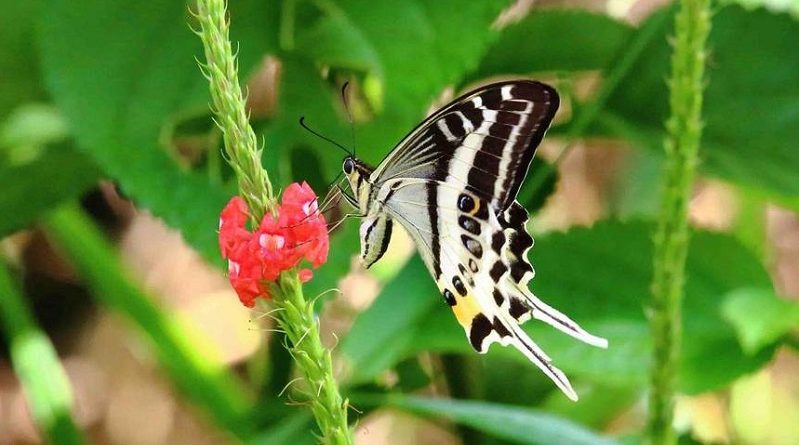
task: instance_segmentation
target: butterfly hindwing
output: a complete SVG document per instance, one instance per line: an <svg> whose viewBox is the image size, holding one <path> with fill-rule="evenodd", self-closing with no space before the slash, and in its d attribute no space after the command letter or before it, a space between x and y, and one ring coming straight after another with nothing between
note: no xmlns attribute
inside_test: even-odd
<svg viewBox="0 0 799 445"><path fill-rule="evenodd" d="M518 262L526 264L525 270L532 270L524 255L513 261L508 260L512 243L503 241L515 238L506 222L504 226L486 200L446 183L411 181L396 188L392 199L387 201L385 210L406 228L419 247L420 252L445 301L451 308L472 347L478 352L485 353L493 342L497 342L505 346L513 346L540 368L548 376L571 398L577 398L567 378L519 326L520 320L529 319L534 310L527 301L529 297L518 289L518 284L513 281L510 271ZM418 198L426 195L431 186L435 188L437 219L431 221L439 227L437 244L430 227L414 221L414 209L429 208L432 203ZM519 232L530 238L522 227ZM555 310L554 316L564 317Z"/></svg>

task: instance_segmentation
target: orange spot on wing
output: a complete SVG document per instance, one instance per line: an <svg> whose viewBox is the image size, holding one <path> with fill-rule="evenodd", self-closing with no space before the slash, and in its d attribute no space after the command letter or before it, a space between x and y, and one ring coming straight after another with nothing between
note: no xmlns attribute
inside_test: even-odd
<svg viewBox="0 0 799 445"><path fill-rule="evenodd" d="M456 298L457 304L451 308L461 326L468 330L470 328L472 321L477 314L481 313L481 310L476 299L470 293L465 296L457 296Z"/></svg>

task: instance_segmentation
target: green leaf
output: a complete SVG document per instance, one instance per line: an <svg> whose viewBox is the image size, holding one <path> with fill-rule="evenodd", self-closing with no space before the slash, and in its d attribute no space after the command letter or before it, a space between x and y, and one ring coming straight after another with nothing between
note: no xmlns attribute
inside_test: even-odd
<svg viewBox="0 0 799 445"><path fill-rule="evenodd" d="M318 1L319 10L297 7L297 14L309 25L296 28L296 49L283 48L279 55L283 65L278 113L264 131L268 146L316 146L327 181L340 171L342 152L319 141L302 129L297 123L300 116L306 116L309 125L338 141L350 141L350 130L345 122L339 91L332 84L338 80L335 73L355 71L364 78L362 87L377 115L357 128L357 153L365 162L377 164L399 140L423 118L425 109L447 86L460 83L464 74L475 67L490 41L497 34L489 26L507 2L482 0L464 3L451 0L432 2L417 0L383 4L360 0L339 2ZM267 151L265 164L281 171L287 157L281 153ZM459 21L451 21L451 10L459 9ZM330 72L329 79L322 79L320 71ZM413 63L408 63L408 55L413 55ZM400 24L415 23L411 28ZM471 30L463 34L464 26Z"/></svg>
<svg viewBox="0 0 799 445"><path fill-rule="evenodd" d="M536 320L525 324L525 329L566 373L611 385L643 387L650 360L651 346L645 312L651 278L652 226L644 223L605 222L590 228L573 229L566 233L552 233L538 237L530 255L537 274L530 287L542 300L568 315L590 332L608 338L610 345L607 350L590 347ZM754 286L768 289L771 285L770 278L757 258L730 236L697 231L693 234L686 266L687 277L683 327L685 334L680 382L682 392L697 393L722 387L739 376L756 370L769 360L774 350L773 345L752 356L742 351L734 329L720 316L725 294L735 289ZM425 290L425 297L436 302L425 316L418 313L401 328L396 326L391 331L405 336L407 331L415 332L410 340L403 339L404 351L391 351L399 359L424 351L474 353L448 307L443 302L434 287ZM423 296L416 293L402 293L404 299L399 303L392 303L382 294L361 317L377 317L372 311L379 307L384 321L410 300L420 307ZM525 361L524 357L513 349L495 345L488 354L488 360L494 355ZM415 278L407 274L404 283L425 280L432 284L426 273ZM394 364L377 351L384 367ZM375 320L370 328L377 332L380 326Z"/></svg>
<svg viewBox="0 0 799 445"><path fill-rule="evenodd" d="M533 181L525 181L522 186L516 199L531 213L535 212L544 206L547 200L555 191L559 178L559 174L554 166L539 156L534 158L530 168L530 173L535 172L539 175L543 175L543 182L539 182L540 185L536 185Z"/></svg>
<svg viewBox="0 0 799 445"><path fill-rule="evenodd" d="M722 314L736 329L739 339L745 351L751 355L757 352L778 340L783 336L793 331L799 330L799 306L796 302L777 297L771 289L739 289L729 294L722 308Z"/></svg>
<svg viewBox="0 0 799 445"><path fill-rule="evenodd" d="M640 400L640 394L637 388L618 386L608 386L600 382L592 385L578 385L576 389L580 397L579 403L575 403L557 393L553 393L544 403L541 408L551 413L593 428L601 429L615 420L619 416Z"/></svg>
<svg viewBox="0 0 799 445"><path fill-rule="evenodd" d="M35 323L32 316L5 265L0 260L0 323L9 342L12 362L15 372L19 379L28 403L32 418L51 444L77 445L86 442L78 430L71 415L73 399L69 382L51 342Z"/></svg>
<svg viewBox="0 0 799 445"><path fill-rule="evenodd" d="M246 442L249 445L312 445L318 443L312 432L314 429L313 419L311 414L307 409L280 420L279 424L271 427L257 434L250 440Z"/></svg>
<svg viewBox="0 0 799 445"><path fill-rule="evenodd" d="M496 33L490 25L508 2L484 0L465 2L449 0L431 2L418 0L384 3L365 0L354 0L343 3L341 7L351 22L370 43L382 61L380 82L383 86L382 113L358 130L359 154L365 161L375 164L407 133L423 118L425 110L447 85L459 84L465 73L474 69ZM458 11L458 20L453 20L452 11Z"/></svg>
<svg viewBox="0 0 799 445"><path fill-rule="evenodd" d="M414 256L396 277L386 285L378 298L369 309L360 314L342 342L340 351L352 373L350 377L350 383L359 383L372 378L401 358L403 351L409 347L408 342L412 340L414 333L433 306L442 302L441 298L435 285L422 261L418 256Z"/></svg>
<svg viewBox="0 0 799 445"><path fill-rule="evenodd" d="M34 30L35 21L39 13L42 2L38 0L20 2L14 1L3 2L2 7L3 12L0 16L0 73L2 73L2 82L0 82L0 122L17 106L28 101L43 99L45 95L40 75L40 70L36 55Z"/></svg>
<svg viewBox="0 0 799 445"><path fill-rule="evenodd" d="M320 194L324 193L319 184L326 185L340 170L340 164L344 154L339 149L321 141L298 125L300 117L304 116L308 124L314 129L337 140L348 140L341 137L341 133L333 130L344 128L338 112L333 106L334 96L317 69L313 61L297 53L281 54L282 72L278 95L279 108L275 117L261 131L267 146L263 161L274 183L282 185L292 180L309 180L316 183L315 190ZM313 149L319 161L322 176L316 178L301 176L308 173L307 166L302 163L303 159L292 159L292 152Z"/></svg>
<svg viewBox="0 0 799 445"><path fill-rule="evenodd" d="M350 19L343 10L335 6L333 2L318 2L324 6L326 14L314 23L304 26L297 40L297 53L302 54L320 65L324 65L363 71L380 71L380 63L378 54L370 42Z"/></svg>
<svg viewBox="0 0 799 445"><path fill-rule="evenodd" d="M353 395L354 404L360 403L393 407L426 416L447 418L457 423L465 425L496 437L520 444L541 445L557 444L564 445L607 445L618 444L615 440L603 437L577 424L547 413L519 406L458 400L436 399L397 395L386 396L364 395Z"/></svg>
<svg viewBox="0 0 799 445"><path fill-rule="evenodd" d="M791 80L799 77L799 58L795 57L796 48L793 42L799 40L799 22L786 15L760 10L748 12L738 6L722 8L714 17L709 44L711 51L708 57L708 84L705 95L703 116L706 123L703 136L700 166L705 173L752 189L795 208L799 208L799 154L790 142L799 138L799 127L796 122L799 111L799 85ZM616 134L629 137L632 129L637 133L632 139L645 138L641 141L657 150L661 149L664 122L668 111L667 89L663 73L668 71L670 50L665 32L647 47L609 101L606 122L620 117L624 125L612 125Z"/></svg>
<svg viewBox="0 0 799 445"><path fill-rule="evenodd" d="M67 118L82 150L91 155L104 172L119 181L123 191L171 225L180 229L186 239L209 259L218 261L215 230L219 212L233 190L209 183L205 174L185 171L170 155L160 138L170 119L189 110L208 111L208 84L200 73L195 58L201 55L200 40L188 30L188 9L184 2L143 1L139 2L118 2L56 0L48 3L41 16L40 37L45 74L54 99ZM270 8L261 1L234 2L230 11L234 41L241 41L239 56L241 73L246 73L269 48L274 48L276 27L271 23Z"/></svg>
<svg viewBox="0 0 799 445"><path fill-rule="evenodd" d="M0 167L0 191L0 212L3 216L0 220L0 238L1 238L34 222L42 213L50 210L63 201L76 198L98 181L99 173L93 162L85 155L74 150L71 146L64 144L46 150L34 161L19 167Z"/></svg>
<svg viewBox="0 0 799 445"><path fill-rule="evenodd" d="M603 69L608 66L618 52L631 37L634 31L632 27L603 14L594 13L583 10L534 10L521 21L505 27L487 52L476 71L470 77L477 79L499 74L516 74L525 75L533 72L556 71L577 71Z"/></svg>

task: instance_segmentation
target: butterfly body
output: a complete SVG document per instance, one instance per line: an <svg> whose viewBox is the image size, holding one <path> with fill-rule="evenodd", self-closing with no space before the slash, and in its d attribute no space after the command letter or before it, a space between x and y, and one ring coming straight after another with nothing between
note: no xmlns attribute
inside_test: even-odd
<svg viewBox="0 0 799 445"><path fill-rule="evenodd" d="M537 148L558 107L558 96L554 89L542 83L522 80L492 84L465 94L429 117L400 142L374 170L351 156L344 160L343 169L354 194L351 202L364 216L361 226L361 257L367 267L379 259L387 249L394 221L402 225L413 239L423 260L474 349L484 354L492 342L513 346L545 372L566 395L576 401L577 397L564 374L551 364L551 360L518 325L532 317L546 322L560 330L592 345L606 347L606 340L589 334L567 317L536 298L526 286L535 273L526 256L534 241L526 230L527 212L515 199Z"/></svg>

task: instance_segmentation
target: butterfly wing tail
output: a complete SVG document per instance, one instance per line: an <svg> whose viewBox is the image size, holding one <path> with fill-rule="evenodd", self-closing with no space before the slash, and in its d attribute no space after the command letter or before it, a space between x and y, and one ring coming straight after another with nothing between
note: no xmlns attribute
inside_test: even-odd
<svg viewBox="0 0 799 445"><path fill-rule="evenodd" d="M498 215L506 241L502 248L502 257L507 262L510 273L503 277L505 281L503 288L510 289L511 306L510 312L521 324L531 317L544 322L569 335L588 344L602 348L607 348L608 344L606 339L590 334L567 316L538 299L528 288L528 283L534 276L534 269L526 257L533 244L533 239L525 229L525 225L529 217L525 209L517 202L513 202L508 209Z"/></svg>
<svg viewBox="0 0 799 445"><path fill-rule="evenodd" d="M472 346L477 352L482 354L486 353L492 343L497 342L504 346L512 346L520 352L547 375L570 400L577 401L578 397L565 374L551 363L551 359L521 328L511 315L500 310L491 318L480 308L478 300L469 294L452 307L456 316L463 327Z"/></svg>
<svg viewBox="0 0 799 445"><path fill-rule="evenodd" d="M591 334L585 330L567 316L543 302L528 290L517 288L525 303L528 307L533 318L544 322L564 333L573 337L590 345L604 349L608 347L608 343L607 339ZM520 298L516 296L511 298Z"/></svg>
<svg viewBox="0 0 799 445"><path fill-rule="evenodd" d="M519 351L535 365L544 372L569 399L573 401L577 401L578 397L565 374L551 363L551 360L540 348L521 328L518 324L508 319L511 316L507 315L502 319L503 327L510 333L499 341L504 345L511 345Z"/></svg>

